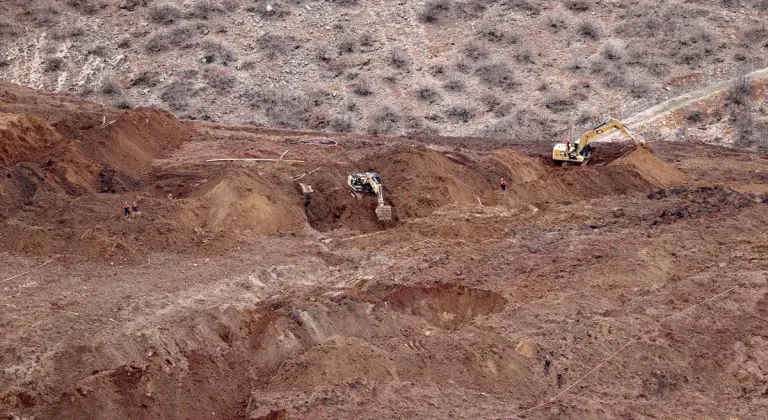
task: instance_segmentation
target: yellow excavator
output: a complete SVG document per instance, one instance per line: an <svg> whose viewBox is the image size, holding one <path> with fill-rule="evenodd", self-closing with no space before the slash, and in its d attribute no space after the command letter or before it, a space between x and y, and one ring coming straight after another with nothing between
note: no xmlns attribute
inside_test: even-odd
<svg viewBox="0 0 768 420"><path fill-rule="evenodd" d="M644 140L638 138L631 130L618 120L614 119L610 119L591 130L583 134L579 139L577 143L559 143L554 146L552 156L554 161L563 165L582 165L587 163L592 156L592 148L589 143L594 138L611 131L615 129L620 131L637 144L645 144Z"/></svg>
<svg viewBox="0 0 768 420"><path fill-rule="evenodd" d="M361 173L356 173L348 175L347 182L348 186L359 199L361 194L376 194L378 202L375 212L378 218L379 222L388 222L392 220L392 211L391 206L385 204L383 193L383 187L381 177L378 173L372 172L365 172Z"/></svg>

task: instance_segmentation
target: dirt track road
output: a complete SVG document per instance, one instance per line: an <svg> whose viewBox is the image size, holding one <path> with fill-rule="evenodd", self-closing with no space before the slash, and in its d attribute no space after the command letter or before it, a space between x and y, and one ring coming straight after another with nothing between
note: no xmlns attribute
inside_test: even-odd
<svg viewBox="0 0 768 420"><path fill-rule="evenodd" d="M735 78L716 83L678 96L646 109L631 116L626 118L622 121L625 125L636 131L643 127L669 115L678 110L686 108L697 103L708 99L724 91L733 83L739 79ZM747 75L751 80L760 80L768 77L768 68L764 68L752 72ZM611 141L621 134L619 132L613 131L601 137L594 139L593 142L604 142Z"/></svg>

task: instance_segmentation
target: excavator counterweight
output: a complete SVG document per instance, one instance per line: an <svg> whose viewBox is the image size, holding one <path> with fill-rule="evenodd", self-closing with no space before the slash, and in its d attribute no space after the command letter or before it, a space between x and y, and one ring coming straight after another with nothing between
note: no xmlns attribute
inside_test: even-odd
<svg viewBox="0 0 768 420"><path fill-rule="evenodd" d="M376 194L378 202L375 211L379 222L388 222L392 220L392 207L385 204L382 181L380 175L374 172L366 172L362 173L357 173L348 175L347 182L349 188L356 194Z"/></svg>

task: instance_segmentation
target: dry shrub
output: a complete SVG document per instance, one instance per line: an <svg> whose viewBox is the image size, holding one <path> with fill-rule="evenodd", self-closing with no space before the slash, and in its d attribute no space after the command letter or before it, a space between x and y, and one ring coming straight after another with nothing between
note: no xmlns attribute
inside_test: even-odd
<svg viewBox="0 0 768 420"><path fill-rule="evenodd" d="M486 63L478 67L474 72L476 77L477 77L489 87L500 88L506 90L510 90L518 85L513 76L511 71L505 62L492 62L490 63Z"/></svg>
<svg viewBox="0 0 768 420"><path fill-rule="evenodd" d="M347 54L355 52L357 48L358 42L354 37L348 36L341 39L337 45L337 50L339 55Z"/></svg>
<svg viewBox="0 0 768 420"><path fill-rule="evenodd" d="M62 58L54 56L48 57L44 60L43 67L44 72L55 72L61 70L64 66L65 62Z"/></svg>
<svg viewBox="0 0 768 420"><path fill-rule="evenodd" d="M439 78L440 78L446 75L447 71L447 70L446 66L442 63L437 63L432 65L428 68L429 73L434 77Z"/></svg>
<svg viewBox="0 0 768 420"><path fill-rule="evenodd" d="M205 69L203 76L207 82L208 85L217 91L223 93L231 91L235 86L238 81L228 68L216 66L218 67L209 67Z"/></svg>
<svg viewBox="0 0 768 420"><path fill-rule="evenodd" d="M545 107L555 113L560 113L568 111L574 109L574 101L572 96L561 92L551 92L546 95L544 99L544 103Z"/></svg>
<svg viewBox="0 0 768 420"><path fill-rule="evenodd" d="M647 82L640 80L635 79L630 82L629 89L630 94L635 98L646 98L651 91L651 86Z"/></svg>
<svg viewBox="0 0 768 420"><path fill-rule="evenodd" d="M171 110L176 112L188 110L189 105L189 101L193 95L194 91L194 85L190 82L177 80L170 83L164 90L160 97L163 102L168 105Z"/></svg>
<svg viewBox="0 0 768 420"><path fill-rule="evenodd" d="M190 19L197 19L206 20L212 17L216 13L224 12L224 9L218 1L214 0L195 0L192 4L189 11L187 12L186 17Z"/></svg>
<svg viewBox="0 0 768 420"><path fill-rule="evenodd" d="M401 118L400 112L391 106L385 105L377 110L371 117L367 131L371 134L377 135L382 134L387 134L393 132Z"/></svg>
<svg viewBox="0 0 768 420"><path fill-rule="evenodd" d="M752 91L751 79L745 75L737 78L728 89L726 93L726 99L729 105L748 105Z"/></svg>
<svg viewBox="0 0 768 420"><path fill-rule="evenodd" d="M289 36L285 36L268 33L258 38L257 45L265 58L271 61L279 57L284 55L293 48L294 38Z"/></svg>
<svg viewBox="0 0 768 420"><path fill-rule="evenodd" d="M147 7L152 0L123 0L117 8L130 11L134 11L138 7Z"/></svg>
<svg viewBox="0 0 768 420"><path fill-rule="evenodd" d="M548 2L547 0L506 0L505 2L508 7L514 8L528 13L532 15L538 15Z"/></svg>
<svg viewBox="0 0 768 420"><path fill-rule="evenodd" d="M170 45L167 38L166 34L156 34L150 37L146 42L144 46L144 49L147 54L155 54L159 53L164 52L170 49Z"/></svg>
<svg viewBox="0 0 768 420"><path fill-rule="evenodd" d="M625 74L623 69L619 68L613 68L603 74L603 85L611 89L615 89L623 87L626 85L626 79Z"/></svg>
<svg viewBox="0 0 768 420"><path fill-rule="evenodd" d="M577 26L577 34L582 37L586 39L593 40L598 40L600 37L600 29L598 25L593 21L589 19L582 19Z"/></svg>
<svg viewBox="0 0 768 420"><path fill-rule="evenodd" d="M405 69L411 66L411 58L405 50L401 48L395 48L390 52L389 59L389 65L397 69Z"/></svg>
<svg viewBox="0 0 768 420"><path fill-rule="evenodd" d="M359 38L359 42L360 46L368 48L374 46L376 41L374 36L372 34L368 33L362 33Z"/></svg>
<svg viewBox="0 0 768 420"><path fill-rule="evenodd" d="M462 54L466 57L472 60L477 61L486 58L488 55L488 51L486 47L480 44L474 43L469 43L462 48Z"/></svg>
<svg viewBox="0 0 768 420"><path fill-rule="evenodd" d="M454 63L453 68L457 71L463 74L469 74L473 69L473 63L469 60L467 58L461 57Z"/></svg>
<svg viewBox="0 0 768 420"><path fill-rule="evenodd" d="M549 31L553 33L557 33L567 28L568 26L567 22L568 22L567 18L565 14L561 12L551 12L544 15L543 20L546 27Z"/></svg>
<svg viewBox="0 0 768 420"><path fill-rule="evenodd" d="M464 104L460 103L456 103L448 106L445 113L449 120L456 123L466 123L470 121L474 116L474 109Z"/></svg>
<svg viewBox="0 0 768 420"><path fill-rule="evenodd" d="M100 2L95 0L67 0L66 5L74 9L79 13L83 15L90 16L97 14L100 9L106 7L106 4Z"/></svg>
<svg viewBox="0 0 768 420"><path fill-rule="evenodd" d="M238 61L236 55L222 44L211 40L204 40L200 47L202 51L204 59L206 63L219 63L225 66L232 62Z"/></svg>
<svg viewBox="0 0 768 420"><path fill-rule="evenodd" d="M169 4L164 4L160 5L155 5L150 8L148 15L151 22L163 25L169 25L174 23L182 18L182 11L178 8Z"/></svg>
<svg viewBox="0 0 768 420"><path fill-rule="evenodd" d="M331 121L331 117L328 111L324 109L319 108L311 109L307 122L307 128L314 130L323 130L329 127Z"/></svg>
<svg viewBox="0 0 768 420"><path fill-rule="evenodd" d="M452 77L445 82L443 86L444 89L451 92L459 92L463 91L466 87L466 83L462 78L456 77Z"/></svg>
<svg viewBox="0 0 768 420"><path fill-rule="evenodd" d="M514 35L509 34L502 28L498 26L494 25L489 25L484 27L480 30L480 34L481 38L494 43L508 42L509 43L515 43L518 41L518 37Z"/></svg>
<svg viewBox="0 0 768 420"><path fill-rule="evenodd" d="M582 70L586 69L588 64L582 59L578 57L573 57L566 66L565 69L571 72L572 72L576 73L581 71Z"/></svg>
<svg viewBox="0 0 768 420"><path fill-rule="evenodd" d="M452 7L452 2L449 0L428 0L419 15L421 21L427 23L437 23L445 19L450 12Z"/></svg>
<svg viewBox="0 0 768 420"><path fill-rule="evenodd" d="M480 101L485 107L485 112L492 112L501 104L501 100L495 95L493 93L487 92L480 97Z"/></svg>
<svg viewBox="0 0 768 420"><path fill-rule="evenodd" d="M324 46L319 46L315 51L315 57L320 61L324 63L330 63L333 58L333 57L328 47Z"/></svg>
<svg viewBox="0 0 768 420"><path fill-rule="evenodd" d="M624 55L621 47L616 44L612 42L607 42L602 45L599 52L602 57L607 60L612 61L620 61Z"/></svg>
<svg viewBox="0 0 768 420"><path fill-rule="evenodd" d="M119 93L121 89L115 80L110 77L106 77L108 78L103 79L100 87L100 92L106 95L115 95Z"/></svg>
<svg viewBox="0 0 768 420"><path fill-rule="evenodd" d="M344 7L353 7L359 5L359 0L330 0L333 4Z"/></svg>
<svg viewBox="0 0 768 420"><path fill-rule="evenodd" d="M44 7L32 9L27 13L34 26L38 27L47 28L53 27L59 21L61 14L57 8L53 6L44 6Z"/></svg>
<svg viewBox="0 0 768 420"><path fill-rule="evenodd" d="M365 78L359 78L353 86L353 92L360 96L369 96L373 94L373 89L371 83Z"/></svg>
<svg viewBox="0 0 768 420"><path fill-rule="evenodd" d="M132 44L131 41L132 41L131 37L124 37L118 41L117 47L121 49L123 49L130 48Z"/></svg>
<svg viewBox="0 0 768 420"><path fill-rule="evenodd" d="M733 141L734 146L742 148L746 148L755 149L762 152L768 152L768 124L761 122L755 120L750 110L739 110L732 118L735 130Z"/></svg>
<svg viewBox="0 0 768 420"><path fill-rule="evenodd" d="M149 71L144 71L135 76L131 81L130 84L131 87L156 87L161 76L161 74L157 71L147 70Z"/></svg>
<svg viewBox="0 0 768 420"><path fill-rule="evenodd" d="M415 94L418 99L425 102L429 103L433 103L437 101L440 96L438 90L434 86L428 85L420 85L415 90Z"/></svg>
<svg viewBox="0 0 768 420"><path fill-rule="evenodd" d="M532 49L525 47L527 48L521 48L515 51L513 55L515 59L518 64L524 64L526 65L531 64L535 64L534 57L534 53Z"/></svg>
<svg viewBox="0 0 768 420"><path fill-rule="evenodd" d="M565 0L563 3L566 9L573 11L581 12L589 10L590 6L590 2L587 0Z"/></svg>
<svg viewBox="0 0 768 420"><path fill-rule="evenodd" d="M341 116L336 116L331 119L329 127L332 130L336 132L349 132L353 131L354 127L354 121L352 117L348 115L339 115Z"/></svg>
<svg viewBox="0 0 768 420"><path fill-rule="evenodd" d="M273 90L268 89L252 93L250 103L251 107L262 110L269 119L271 125L280 128L298 129L308 128L310 117L315 116L314 124L321 124L317 117L322 114L314 110L325 104L328 93L323 91L314 91L307 94L303 92L296 93L286 89Z"/></svg>

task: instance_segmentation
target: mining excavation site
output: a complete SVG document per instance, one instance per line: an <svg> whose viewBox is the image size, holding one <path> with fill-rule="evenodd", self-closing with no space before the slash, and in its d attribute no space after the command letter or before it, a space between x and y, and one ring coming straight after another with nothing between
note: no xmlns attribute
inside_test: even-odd
<svg viewBox="0 0 768 420"><path fill-rule="evenodd" d="M39 92L3 83L0 90L0 413L9 419L518 419L765 419L768 412L768 299L766 285L768 242L768 155L687 141L650 141L646 146L619 141L596 144L593 161L578 168L551 164L552 139L511 139L509 143L477 138L399 137L284 131L178 120L165 111L150 109L119 110L72 97ZM379 172L393 220L383 224L376 219L376 196L350 194L346 175L360 170ZM505 192L498 187L501 177L509 181ZM312 189L307 203L301 186Z"/></svg>

